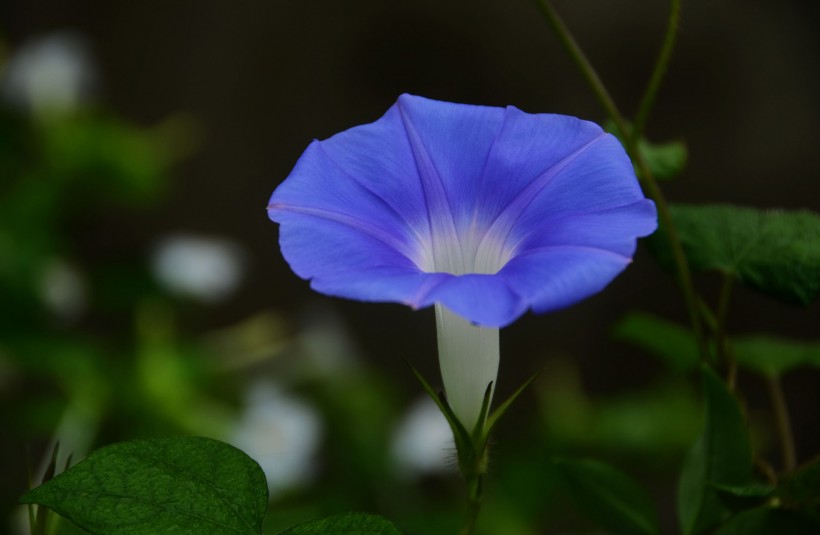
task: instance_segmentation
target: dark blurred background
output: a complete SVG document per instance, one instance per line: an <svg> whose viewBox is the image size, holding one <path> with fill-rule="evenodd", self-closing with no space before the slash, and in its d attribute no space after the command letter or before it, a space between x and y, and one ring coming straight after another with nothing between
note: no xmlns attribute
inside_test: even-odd
<svg viewBox="0 0 820 535"><path fill-rule="evenodd" d="M0 30L6 61L29 42L57 32L69 32L84 42L95 67L92 104L136 129L171 131L175 148L163 169L159 193L137 207L77 189L65 199L73 204L59 231L70 246L72 262L92 277L99 265L147 265L164 237L182 234L216 238L239 250L243 275L235 291L217 303L174 305L175 328L193 338L236 325L271 310L291 336L329 314L354 342L356 353L389 384L401 385L395 404L404 407L420 392L400 359L410 360L430 378L437 378L433 314L392 305L363 304L318 296L291 272L278 251L276 226L265 217L266 200L310 141L377 118L404 92L457 102L519 107L525 111L571 114L603 124L605 116L531 1L432 1L184 1L98 2L71 0L1 0ZM813 0L684 2L678 45L646 132L651 141L686 140L690 157L683 176L662 186L670 201L713 202L820 211L820 157L816 133L820 115L820 3ZM503 332L499 392L504 396L543 365L553 378L577 377L588 396L618 396L654 383L662 366L635 348L613 340L609 329L627 311L642 310L685 323L685 310L673 278L640 249L635 262L607 291L570 309L542 317L529 314ZM667 2L567 0L554 2L625 114L634 113L663 37ZM734 296L729 329L734 333L763 331L804 340L818 339L820 303L798 310L739 287ZM818 371L813 370L785 377L801 460L820 451ZM4 473L3 512L25 487L19 464L25 442L30 442L35 460L45 451L48 433L37 434L9 417L0 439L0 473ZM91 306L58 332L128 333L134 319L123 304L119 314ZM533 395L521 401L498 443L524 435L544 396ZM9 415L25 391L49 391L49 381L31 381L21 372L0 400ZM743 376L750 413L770 411L762 383ZM110 423L103 426L95 445L140 434ZM719 280L707 275L696 278L706 300L715 302ZM673 485L672 477L647 483Z"/></svg>

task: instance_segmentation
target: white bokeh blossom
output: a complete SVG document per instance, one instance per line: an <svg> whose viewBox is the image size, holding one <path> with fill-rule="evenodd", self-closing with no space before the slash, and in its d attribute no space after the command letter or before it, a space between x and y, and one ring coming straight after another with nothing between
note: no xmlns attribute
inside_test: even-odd
<svg viewBox="0 0 820 535"><path fill-rule="evenodd" d="M229 442L241 449L259 463L266 476L270 497L274 497L286 490L310 483L315 474L316 460L323 432L323 423L318 411L307 402L288 393L278 384L259 380L250 384L246 392L245 409L229 436Z"/></svg>

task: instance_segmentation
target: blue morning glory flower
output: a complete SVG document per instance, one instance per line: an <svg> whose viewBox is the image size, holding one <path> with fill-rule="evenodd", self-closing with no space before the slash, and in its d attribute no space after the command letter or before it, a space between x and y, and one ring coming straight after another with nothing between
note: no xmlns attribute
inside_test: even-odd
<svg viewBox="0 0 820 535"><path fill-rule="evenodd" d="M657 222L655 207L641 192L629 159L618 141L593 123L567 116L525 113L513 107L501 108L448 103L404 94L379 120L310 144L287 179L273 193L268 208L269 217L280 225L281 251L296 274L311 281L312 289L325 294L367 301L400 302L418 309L436 304L442 369L448 400L468 428L477 419L476 392L467 392L461 401L446 377L479 374L471 382L480 399L497 370L498 329L511 323L529 309L541 313L563 308L600 291L631 262L638 238L654 232ZM444 352L465 354L446 371ZM488 353L482 366L480 353ZM455 326L443 335L445 325Z"/></svg>

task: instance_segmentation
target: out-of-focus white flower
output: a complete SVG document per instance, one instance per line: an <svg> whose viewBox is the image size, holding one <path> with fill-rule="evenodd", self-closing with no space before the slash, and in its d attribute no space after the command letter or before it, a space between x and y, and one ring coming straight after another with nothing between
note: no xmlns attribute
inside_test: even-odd
<svg viewBox="0 0 820 535"><path fill-rule="evenodd" d="M229 437L229 441L259 463L266 476L270 497L275 496L285 490L308 483L314 477L316 457L323 430L322 421L317 411L306 402L285 393L279 386L269 382L260 381L250 384L246 394L246 408Z"/></svg>
<svg viewBox="0 0 820 535"><path fill-rule="evenodd" d="M46 266L41 276L40 283L40 292L42 300L55 316L64 321L72 321L78 318L85 309L87 301L87 290L85 281L82 276L72 265L61 259L55 259Z"/></svg>
<svg viewBox="0 0 820 535"><path fill-rule="evenodd" d="M299 360L310 367L310 371L325 376L332 377L353 371L359 367L361 351L349 333L344 321L334 309L320 302L311 304L302 311L302 328L298 334Z"/></svg>
<svg viewBox="0 0 820 535"><path fill-rule="evenodd" d="M409 476L423 475L448 471L452 470L455 448L452 432L445 418L433 401L426 397L415 402L398 426L392 441L392 455L400 473Z"/></svg>
<svg viewBox="0 0 820 535"><path fill-rule="evenodd" d="M87 44L78 34L70 32L60 32L29 41L11 56L3 71L0 81L0 93L9 105L39 114L62 114L73 110L90 99L97 84L97 77Z"/></svg>
<svg viewBox="0 0 820 535"><path fill-rule="evenodd" d="M152 269L159 282L174 294L191 297L206 303L215 303L223 300L233 293L241 281L244 270L243 253L238 244L227 240L188 235L174 235L163 239L156 248L152 261Z"/></svg>

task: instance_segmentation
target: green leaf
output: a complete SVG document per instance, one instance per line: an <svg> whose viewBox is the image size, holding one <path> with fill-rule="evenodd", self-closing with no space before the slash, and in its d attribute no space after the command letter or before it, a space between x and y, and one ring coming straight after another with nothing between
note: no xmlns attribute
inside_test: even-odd
<svg viewBox="0 0 820 535"><path fill-rule="evenodd" d="M695 271L717 271L732 275L748 286L789 303L807 305L820 296L820 215L806 211L759 210L728 205L672 205L670 212L691 268ZM671 254L664 232L657 232L647 241L664 265L673 266Z"/></svg>
<svg viewBox="0 0 820 535"><path fill-rule="evenodd" d="M762 505L768 501L775 493L775 488L767 484L761 483L752 483L745 485L732 485L712 484L712 486L718 490L722 503L728 507L731 511L745 511Z"/></svg>
<svg viewBox="0 0 820 535"><path fill-rule="evenodd" d="M690 329L657 317L645 313L635 312L627 315L613 328L613 338L631 343L662 359L674 370L680 372L687 372L696 368L698 361L696 341ZM748 335L732 337L730 343L738 363L743 368L768 377L780 376L796 368L806 366L820 367L820 342L807 342L791 340L768 335Z"/></svg>
<svg viewBox="0 0 820 535"><path fill-rule="evenodd" d="M806 366L820 367L820 342L809 343L796 341L765 335L753 335L732 338L732 344L738 364L743 368L751 370L768 377L778 377L797 367Z"/></svg>
<svg viewBox="0 0 820 535"><path fill-rule="evenodd" d="M232 533L253 535L261 533L262 522L267 508L267 487L264 475L258 464L240 450L219 441L198 437L175 438L132 441L113 445L97 450L86 459L52 480L26 493L21 499L21 503L35 503L49 507L92 534L107 535L146 535L173 532L222 535Z"/></svg>
<svg viewBox="0 0 820 535"><path fill-rule="evenodd" d="M607 530L617 535L650 535L660 533L658 518L654 505L644 490L629 477L620 471L602 462L591 460L558 460L556 465L566 481L567 489L577 505L588 517Z"/></svg>
<svg viewBox="0 0 820 535"><path fill-rule="evenodd" d="M770 497L774 493L775 488L769 485L761 483L752 483L745 485L737 485L715 484L713 486L723 493L729 495L740 498L762 499Z"/></svg>
<svg viewBox="0 0 820 535"><path fill-rule="evenodd" d="M697 368L699 361L698 350L696 340L689 329L663 319L645 313L633 312L624 317L613 329L613 336L617 339L631 343L662 359L669 367L678 372L687 372Z"/></svg>
<svg viewBox="0 0 820 535"><path fill-rule="evenodd" d="M706 416L703 432L687 455L679 483L678 494L678 511L682 535L699 534L729 517L730 511L721 500L716 485L745 485L751 482L752 466L751 448L743 416L737 401L714 372L704 366L702 373Z"/></svg>
<svg viewBox="0 0 820 535"><path fill-rule="evenodd" d="M638 140L637 147L654 178L661 180L668 180L677 176L683 171L688 159L688 151L686 145L683 141L674 141L658 144L649 142L644 136ZM625 147L624 141L613 121L607 121L604 125L604 129L618 138ZM635 172L641 178L639 170L636 165ZM626 125L631 130L632 125Z"/></svg>
<svg viewBox="0 0 820 535"><path fill-rule="evenodd" d="M777 491L777 495L784 501L794 506L813 507L820 507L820 457L791 474L782 482Z"/></svg>
<svg viewBox="0 0 820 535"><path fill-rule="evenodd" d="M669 180L681 174L687 162L688 156L688 151L686 145L683 141L675 141L658 144L651 143L644 138L641 138L638 143L638 149L641 153L654 178L661 180ZM640 173L636 170L636 174L640 177Z"/></svg>
<svg viewBox="0 0 820 535"><path fill-rule="evenodd" d="M741 513L734 517L716 531L714 535L774 535L778 534L799 535L816 535L820 529L820 525L808 517L795 512L768 508L760 508Z"/></svg>
<svg viewBox="0 0 820 535"><path fill-rule="evenodd" d="M399 531L392 523L380 516L362 513L347 513L299 524L279 533L279 535L400 535Z"/></svg>

